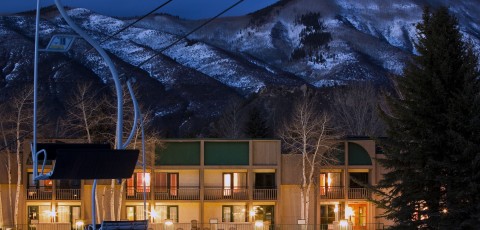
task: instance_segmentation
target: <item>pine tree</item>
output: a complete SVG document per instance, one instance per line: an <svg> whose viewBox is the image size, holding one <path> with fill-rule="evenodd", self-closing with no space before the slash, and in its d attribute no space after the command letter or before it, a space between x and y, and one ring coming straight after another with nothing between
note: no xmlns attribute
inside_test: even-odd
<svg viewBox="0 0 480 230"><path fill-rule="evenodd" d="M246 136L250 138L267 138L269 135L269 127L267 126L267 122L263 116L259 108L255 107L249 111L249 116L247 122L246 121L245 132Z"/></svg>
<svg viewBox="0 0 480 230"><path fill-rule="evenodd" d="M397 229L477 229L480 224L480 156L480 87L478 65L478 60L467 44L463 42L459 31L457 19L449 14L448 9L442 7L432 13L428 8L424 11L422 23L418 24L418 42L416 46L419 55L414 57L404 71L404 76L398 79L398 97L388 96L388 111L383 111L383 116L388 126L387 134L389 138L384 142L385 159L379 161L389 170L380 182L377 188L385 192L378 203L386 209L385 217L395 221Z"/></svg>

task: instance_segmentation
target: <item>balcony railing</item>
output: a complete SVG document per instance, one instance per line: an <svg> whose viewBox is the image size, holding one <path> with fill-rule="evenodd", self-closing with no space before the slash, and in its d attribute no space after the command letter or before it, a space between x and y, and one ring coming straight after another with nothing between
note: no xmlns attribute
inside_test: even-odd
<svg viewBox="0 0 480 230"><path fill-rule="evenodd" d="M345 198L345 191L343 186L339 186L327 187L320 186L320 198L323 199L341 199ZM348 188L348 199L366 199L370 197L370 192L365 188Z"/></svg>
<svg viewBox="0 0 480 230"><path fill-rule="evenodd" d="M253 194L253 199L256 200L276 200L277 198L277 189L254 189Z"/></svg>
<svg viewBox="0 0 480 230"><path fill-rule="evenodd" d="M199 200L200 198L200 189L197 187L182 187L174 189L170 188L158 187L156 187L154 191L155 191L155 199L158 200Z"/></svg>
<svg viewBox="0 0 480 230"><path fill-rule="evenodd" d="M365 188L349 188L348 194L348 198L351 199L366 199L370 197L370 192Z"/></svg>
<svg viewBox="0 0 480 230"><path fill-rule="evenodd" d="M215 187L216 188L210 188L206 187L204 191L205 193L205 200L247 200L248 198L248 188L244 187L235 188L231 189L227 189Z"/></svg>
<svg viewBox="0 0 480 230"><path fill-rule="evenodd" d="M48 189L44 188L28 188L26 193L27 199L28 200L51 200L52 198L52 192L51 188Z"/></svg>
<svg viewBox="0 0 480 230"><path fill-rule="evenodd" d="M56 189L55 192L57 201L58 200L80 200L81 198L81 190L79 189Z"/></svg>
<svg viewBox="0 0 480 230"><path fill-rule="evenodd" d="M314 229L321 230L346 229L363 230L381 230L385 229L384 223L366 223L362 225L358 225L350 226L350 228L339 228L338 223L336 224L331 223L331 224L307 225L289 224L271 224L268 222L263 222L263 226L256 226L255 223L241 222L237 223L231 222L221 222L219 219L219 223L214 224L204 223L190 224L192 223L174 223L171 225L166 225L163 223L149 223L148 228L154 230L316 230ZM337 228L333 227L337 224Z"/></svg>
<svg viewBox="0 0 480 230"><path fill-rule="evenodd" d="M143 200L144 198L144 196L143 187L127 187L126 190L126 199L129 200ZM147 186L146 189L147 192L145 193L146 199L150 199L150 191L151 187Z"/></svg>
<svg viewBox="0 0 480 230"><path fill-rule="evenodd" d="M320 198L323 199L343 199L345 195L344 194L344 186L332 186L328 187L320 186Z"/></svg>

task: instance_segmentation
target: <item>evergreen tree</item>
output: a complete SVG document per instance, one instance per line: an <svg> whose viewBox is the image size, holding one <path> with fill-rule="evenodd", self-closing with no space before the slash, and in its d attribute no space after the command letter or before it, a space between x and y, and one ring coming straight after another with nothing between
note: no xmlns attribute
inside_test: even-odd
<svg viewBox="0 0 480 230"><path fill-rule="evenodd" d="M383 116L388 126L387 134L389 138L384 142L385 159L379 161L389 170L376 188L384 192L378 204L386 209L385 217L395 221L397 229L477 229L480 224L480 131L480 87L478 65L478 60L468 45L463 42L458 27L457 19L449 14L448 9L441 8L433 12L426 8L423 15L423 22L418 25L418 41L416 48L419 54L406 67L403 77L398 79L398 97L387 96L388 111L383 111Z"/></svg>
<svg viewBox="0 0 480 230"><path fill-rule="evenodd" d="M246 121L245 132L246 136L250 138L267 138L269 135L269 127L267 126L267 122L264 118L260 110L256 107L253 107L249 112L249 116L247 122Z"/></svg>

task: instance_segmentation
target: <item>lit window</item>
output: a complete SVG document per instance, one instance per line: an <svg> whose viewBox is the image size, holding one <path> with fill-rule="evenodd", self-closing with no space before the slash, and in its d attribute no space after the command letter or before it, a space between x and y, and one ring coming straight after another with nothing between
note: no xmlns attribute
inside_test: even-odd
<svg viewBox="0 0 480 230"><path fill-rule="evenodd" d="M246 206L244 205L236 205L234 206L222 206L222 222L247 222L247 213Z"/></svg>

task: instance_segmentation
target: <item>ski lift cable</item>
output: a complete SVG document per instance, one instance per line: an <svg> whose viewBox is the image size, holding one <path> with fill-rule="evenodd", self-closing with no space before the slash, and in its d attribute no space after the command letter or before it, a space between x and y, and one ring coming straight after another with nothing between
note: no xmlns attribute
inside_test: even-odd
<svg viewBox="0 0 480 230"><path fill-rule="evenodd" d="M239 1L203 23L199 26L195 28L191 31L167 46L138 65L137 67L140 67L155 57L161 54L166 50L170 48L191 34L197 31L201 28L230 10L245 0L239 0ZM102 43L112 38L128 28L139 22L141 20L136 20L136 21L121 29L101 42ZM33 131L30 132L23 135L17 139L12 141L11 144L3 145L5 146L0 147L0 152L12 145L16 143L16 141L24 139L28 135L32 133ZM143 19L157 10L174 0L169 0L140 18ZM57 69L61 68L73 61L66 62L62 65L60 65ZM83 102L83 100L77 102L78 105ZM84 54L90 51L90 49L82 53ZM41 123L40 126L44 126Z"/></svg>
<svg viewBox="0 0 480 230"><path fill-rule="evenodd" d="M141 63L135 67L139 68L151 60L155 57L160 55L161 54L165 51L184 39L186 38L193 33L197 31L206 25L222 15L238 5L245 0L240 0L235 3L221 12L215 16L206 21L178 39L172 43L163 48L155 54L151 56Z"/></svg>
<svg viewBox="0 0 480 230"><path fill-rule="evenodd" d="M99 43L101 44L105 42L124 31L130 27L131 27L140 21L144 19L168 4L174 0L168 0L147 13L133 22L122 28ZM14 144L19 140L22 140L28 135L32 133L30 132L23 135L17 139L12 141L10 144L7 144L0 147L0 151L2 151ZM72 60L70 61L65 62L54 69L56 69L57 70L64 67L74 61ZM92 50L94 48L91 48L82 53L82 55L84 55ZM82 100L78 102L75 104L79 104L83 102L84 101ZM101 87L104 88L106 87Z"/></svg>
<svg viewBox="0 0 480 230"><path fill-rule="evenodd" d="M102 44L110 39L124 31L130 27L134 25L144 19L150 15L154 13L161 8L173 1L174 0L168 0L168 1L162 4L149 12L141 17L137 19L133 22L132 22L126 26L119 30L102 41L99 43Z"/></svg>
<svg viewBox="0 0 480 230"><path fill-rule="evenodd" d="M109 40L113 38L117 35L144 19L157 11L168 4L174 0L168 0L142 16L131 23L123 27L117 31L100 42L99 44L102 44ZM55 69L57 70L64 67L69 64L73 62L75 60L70 60L60 65L56 68ZM89 52L93 50L93 48L89 48L80 55L82 56ZM52 72L54 71L53 69Z"/></svg>

